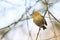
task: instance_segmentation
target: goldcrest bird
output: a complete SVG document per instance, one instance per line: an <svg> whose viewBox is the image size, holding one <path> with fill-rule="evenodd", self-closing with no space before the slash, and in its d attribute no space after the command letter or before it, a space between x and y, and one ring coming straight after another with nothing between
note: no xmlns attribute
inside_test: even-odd
<svg viewBox="0 0 60 40"><path fill-rule="evenodd" d="M38 27L43 28L44 31L46 28L44 25L47 25L46 20L45 21L44 16L41 15L39 11L33 11L32 15L33 21Z"/></svg>

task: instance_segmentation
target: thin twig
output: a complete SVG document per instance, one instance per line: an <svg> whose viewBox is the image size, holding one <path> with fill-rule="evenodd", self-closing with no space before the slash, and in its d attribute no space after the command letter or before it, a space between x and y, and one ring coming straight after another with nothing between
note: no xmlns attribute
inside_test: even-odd
<svg viewBox="0 0 60 40"><path fill-rule="evenodd" d="M48 11L53 18L58 22L60 23L60 21L56 18L54 17L50 11Z"/></svg>
<svg viewBox="0 0 60 40"><path fill-rule="evenodd" d="M55 40L57 40L57 38L54 26L52 20L50 16L49 11L48 12L49 18L52 24L54 33L56 38Z"/></svg>
<svg viewBox="0 0 60 40"><path fill-rule="evenodd" d="M2 36L1 39L3 39L10 30L6 31Z"/></svg>
<svg viewBox="0 0 60 40"><path fill-rule="evenodd" d="M9 28L8 31L7 31L2 35L1 39L3 39L11 29L11 27L7 27ZM18 24L15 23L13 27Z"/></svg>
<svg viewBox="0 0 60 40"><path fill-rule="evenodd" d="M30 9L36 5L37 4L34 5L27 9L29 10L26 12L23 13L25 14L22 14L21 18L20 18L16 21L3 28L0 29L0 30L8 28L10 28L10 26L14 25L13 28L16 24L17 26L17 22L18 23L21 21L27 20L31 18L29 18L23 19L24 15L29 12ZM7 32L3 34L5 36L9 31L9 29ZM36 3L38 3L37 1ZM30 33L30 32L29 31L29 33ZM3 36L2 37L3 39ZM32 38L32 37L31 36L31 38Z"/></svg>
<svg viewBox="0 0 60 40"><path fill-rule="evenodd" d="M31 31L29 29L28 19L27 21L26 19L28 31L29 35L28 40L29 40L29 37L31 37L31 40L32 40ZM25 4L26 10L26 18L28 18L28 14L27 16L28 13L27 12L28 10L26 6L27 0L25 0ZM31 8L31 7L32 6L28 7Z"/></svg>
<svg viewBox="0 0 60 40"><path fill-rule="evenodd" d="M24 12L21 17L22 18L20 18L16 21L3 28L0 29L1 30L7 28L8 28L12 25L16 23L17 25L18 22L30 19L31 18L22 19L26 13L26 12ZM27 13L29 12L29 10L35 6L38 2L36 2L36 4L32 5L34 6L29 7Z"/></svg>
<svg viewBox="0 0 60 40"><path fill-rule="evenodd" d="M36 39L37 40L39 35L40 29L41 28L39 28Z"/></svg>
<svg viewBox="0 0 60 40"><path fill-rule="evenodd" d="M54 38L58 37L56 38L60 37L60 35L56 36L57 37L53 36L53 37L46 39L42 39L45 40L49 40L53 38Z"/></svg>
<svg viewBox="0 0 60 40"><path fill-rule="evenodd" d="M46 8L44 16L44 18L48 10L48 5L46 4L48 4L46 0L45 0L45 4Z"/></svg>

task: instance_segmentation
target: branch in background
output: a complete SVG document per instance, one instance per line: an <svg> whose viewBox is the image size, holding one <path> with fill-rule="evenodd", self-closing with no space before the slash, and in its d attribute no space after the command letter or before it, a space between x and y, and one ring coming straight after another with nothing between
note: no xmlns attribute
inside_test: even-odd
<svg viewBox="0 0 60 40"><path fill-rule="evenodd" d="M44 16L44 18L48 10L48 4L47 0L44 1L46 2L42 2L46 7L45 13Z"/></svg>
<svg viewBox="0 0 60 40"><path fill-rule="evenodd" d="M4 29L0 30L0 35L4 34L8 29L9 31L9 28Z"/></svg>
<svg viewBox="0 0 60 40"><path fill-rule="evenodd" d="M3 28L0 31L1 34L3 32L2 37L1 37L2 40L7 34L11 30L11 27L10 26L12 26L10 25L10 26ZM13 27L15 27L17 25L17 22L14 23ZM9 29L8 28L9 28ZM8 30L7 30L8 29Z"/></svg>
<svg viewBox="0 0 60 40"><path fill-rule="evenodd" d="M23 19L24 15L26 15L26 13L28 13L30 9L34 7L38 2L35 2L37 3L32 6L28 8L27 7L28 11L24 12L24 14L22 14L21 18L20 18L16 21L5 27L0 29L1 30L8 28L12 28L10 26L14 25L13 28L16 24L17 26L17 23L21 22L19 21L29 20L31 18L27 18ZM7 32L1 31L5 33L4 34L3 33L1 39L5 37L5 35L11 30L9 29L10 30L5 31ZM1 33L1 32L0 31L0 33Z"/></svg>
<svg viewBox="0 0 60 40"><path fill-rule="evenodd" d="M13 28L16 24L17 26L18 21L19 23L19 20L15 22L9 25L8 26L1 29L0 28L0 33L2 36L1 39L5 37L6 34L10 31L11 27L10 26L14 24ZM27 19L20 20L21 21L28 20L32 18L25 18ZM5 31L6 30L8 31ZM2 34L2 33L3 33L4 34Z"/></svg>
<svg viewBox="0 0 60 40"><path fill-rule="evenodd" d="M45 11L44 18L48 10L48 6Z"/></svg>
<svg viewBox="0 0 60 40"><path fill-rule="evenodd" d="M29 38L30 36L32 40L31 30L30 32L29 28L29 24L27 19L26 21L27 23L28 35L29 33L28 38L28 40L29 40ZM28 12L27 4L27 0L25 0L25 6L26 12L25 10L26 14L26 18L28 18L28 16L27 13L28 15L27 10ZM31 8L31 5L28 7ZM30 2L31 4L31 1Z"/></svg>
<svg viewBox="0 0 60 40"><path fill-rule="evenodd" d="M51 39L56 37L54 36L53 37L46 39L42 39L45 40L50 40ZM60 37L60 35L58 35L57 37L56 35L57 38Z"/></svg>
<svg viewBox="0 0 60 40"><path fill-rule="evenodd" d="M36 39L37 40L39 35L40 29L41 28L39 28Z"/></svg>
<svg viewBox="0 0 60 40"><path fill-rule="evenodd" d="M49 7L52 6L53 3L48 3L48 0L45 0L45 2L42 1L42 2L46 7L44 16L44 18L47 12Z"/></svg>
<svg viewBox="0 0 60 40"><path fill-rule="evenodd" d="M50 20L52 24L53 32L54 32L55 40L57 40L57 36L55 30L54 25L50 16L50 12L48 10L48 15Z"/></svg>
<svg viewBox="0 0 60 40"><path fill-rule="evenodd" d="M4 33L1 38L2 40L10 30L9 30L5 32Z"/></svg>
<svg viewBox="0 0 60 40"><path fill-rule="evenodd" d="M58 22L60 23L60 21L52 15L52 14L48 9L48 11L53 18Z"/></svg>
<svg viewBox="0 0 60 40"><path fill-rule="evenodd" d="M0 40L4 38L7 33L9 32L10 28L4 28L6 29L1 29L0 32L1 39Z"/></svg>
<svg viewBox="0 0 60 40"><path fill-rule="evenodd" d="M27 12L24 12L21 17L22 18L20 18L15 22L14 22L9 25L5 27L0 29L1 30L7 28L9 28L11 25L16 24L21 21L23 21L28 19L30 18L24 19L22 19L26 13L28 13L30 9L34 7L38 2L36 2L33 6L29 7Z"/></svg>
<svg viewBox="0 0 60 40"><path fill-rule="evenodd" d="M43 1L41 0L37 0L36 2Z"/></svg>

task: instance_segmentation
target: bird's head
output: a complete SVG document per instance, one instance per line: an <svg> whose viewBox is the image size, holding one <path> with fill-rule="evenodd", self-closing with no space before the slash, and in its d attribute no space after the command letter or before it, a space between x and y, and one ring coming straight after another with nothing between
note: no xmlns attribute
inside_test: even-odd
<svg viewBox="0 0 60 40"><path fill-rule="evenodd" d="M40 11L36 11L34 10L31 15L33 16L31 17L36 17L42 15L38 12Z"/></svg>

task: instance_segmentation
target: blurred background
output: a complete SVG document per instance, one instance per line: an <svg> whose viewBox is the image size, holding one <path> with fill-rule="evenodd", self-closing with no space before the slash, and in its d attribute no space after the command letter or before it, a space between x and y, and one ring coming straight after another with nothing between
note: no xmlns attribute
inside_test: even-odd
<svg viewBox="0 0 60 40"><path fill-rule="evenodd" d="M53 15L50 15L50 18L48 12L46 13L45 18L47 22L47 27L46 25L47 29L45 30L41 29L37 40L59 40L60 38L60 0L0 0L0 40L36 40L37 33L39 28L38 26L34 24L33 20L30 15L31 13L32 15L33 10L39 10L37 11L41 12L42 15L44 15L46 8L46 3L45 5L46 2L44 1L48 1L47 2L49 6L49 8L48 6L50 13Z"/></svg>

